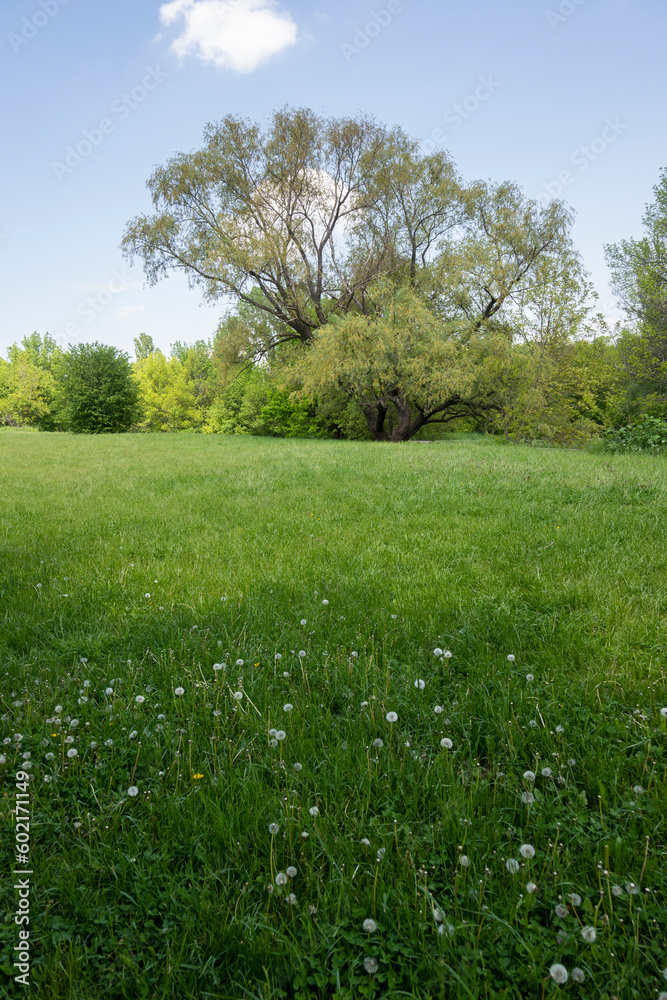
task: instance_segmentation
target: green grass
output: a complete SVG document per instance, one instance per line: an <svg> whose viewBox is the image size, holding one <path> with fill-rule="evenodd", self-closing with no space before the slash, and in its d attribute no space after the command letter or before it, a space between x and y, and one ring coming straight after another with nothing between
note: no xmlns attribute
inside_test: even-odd
<svg viewBox="0 0 667 1000"><path fill-rule="evenodd" d="M11 982L16 910L13 809L15 774L30 751L31 996L40 1000L130 998L251 1000L361 998L654 998L667 988L666 832L667 620L667 463L665 459L511 447L479 436L404 445L184 435L84 437L9 433L0 435L2 667L3 883L0 958L5 996L18 996L22 986ZM553 963L583 970L586 981L559 986L548 974ZM280 886L275 876L293 865L298 873ZM595 942L582 939L583 926L596 928ZM521 844L533 845L535 858L522 857ZM271 728L287 734L271 745Z"/></svg>

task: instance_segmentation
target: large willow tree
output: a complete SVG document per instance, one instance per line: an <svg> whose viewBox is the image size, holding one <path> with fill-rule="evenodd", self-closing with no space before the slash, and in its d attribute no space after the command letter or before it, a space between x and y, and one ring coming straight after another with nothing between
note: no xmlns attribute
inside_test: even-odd
<svg viewBox="0 0 667 1000"><path fill-rule="evenodd" d="M154 283L172 270L182 270L209 301L220 299L256 312L258 323L226 323L228 360L259 360L292 340L290 376L304 392L335 386L357 401L375 440L407 440L424 424L499 409L493 384L515 324L525 324L545 273L565 273L578 263L569 238L571 218L560 202L541 209L512 184L463 183L449 157L441 152L425 156L400 129L387 129L367 117L326 119L304 109L282 109L265 128L230 115L207 127L203 149L174 157L148 180L155 212L131 221L122 242L128 257L142 259L149 282ZM558 260L561 269L544 267Z"/></svg>

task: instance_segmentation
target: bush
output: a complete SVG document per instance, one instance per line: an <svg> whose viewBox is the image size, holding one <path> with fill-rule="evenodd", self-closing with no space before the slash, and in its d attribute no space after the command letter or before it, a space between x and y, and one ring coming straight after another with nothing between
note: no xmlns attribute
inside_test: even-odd
<svg viewBox="0 0 667 1000"><path fill-rule="evenodd" d="M128 430L138 415L138 388L133 376L127 355L115 348L97 343L76 345L64 356L63 385L64 407L69 428L76 433L116 433Z"/></svg>
<svg viewBox="0 0 667 1000"><path fill-rule="evenodd" d="M667 421L653 416L645 415L636 423L617 428L607 430L602 436L605 448L612 452L637 452L646 451L656 453L667 453Z"/></svg>

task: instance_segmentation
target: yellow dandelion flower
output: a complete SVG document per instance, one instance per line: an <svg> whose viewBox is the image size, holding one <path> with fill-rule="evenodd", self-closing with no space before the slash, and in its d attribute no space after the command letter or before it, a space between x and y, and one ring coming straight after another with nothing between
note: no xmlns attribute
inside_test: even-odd
<svg viewBox="0 0 667 1000"><path fill-rule="evenodd" d="M204 777L204 775L200 773L196 773L192 775L193 780L194 779L200 779Z"/></svg>

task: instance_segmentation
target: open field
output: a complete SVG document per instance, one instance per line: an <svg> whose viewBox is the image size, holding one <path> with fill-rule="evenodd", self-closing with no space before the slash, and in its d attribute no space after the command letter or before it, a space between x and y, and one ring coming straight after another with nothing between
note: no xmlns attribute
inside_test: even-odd
<svg viewBox="0 0 667 1000"><path fill-rule="evenodd" d="M657 998L667 990L667 695L667 460L506 446L482 436L403 445L188 435L75 436L0 433L2 736L2 995L55 1000L381 998ZM13 818L15 775L28 760L30 772L30 988L11 982L17 933Z"/></svg>

